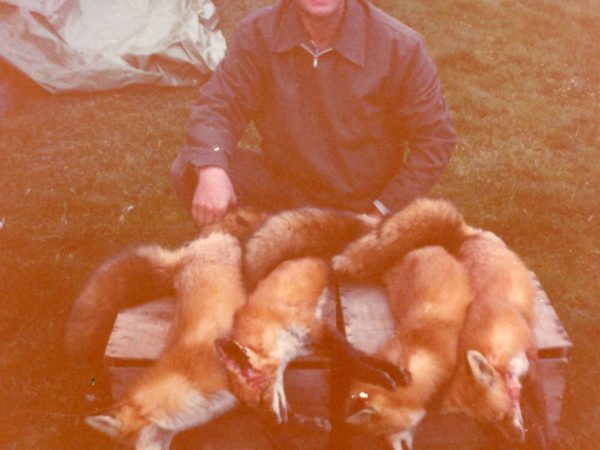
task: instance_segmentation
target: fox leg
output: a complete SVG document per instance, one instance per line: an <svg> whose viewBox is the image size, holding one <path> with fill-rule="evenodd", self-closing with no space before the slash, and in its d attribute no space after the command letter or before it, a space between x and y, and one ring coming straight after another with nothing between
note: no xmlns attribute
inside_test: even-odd
<svg viewBox="0 0 600 450"><path fill-rule="evenodd" d="M317 344L335 361L346 367L348 373L345 377L350 377L357 380L364 381L381 386L389 390L394 390L398 385L403 386L409 385L411 381L409 372L401 370L395 365L383 360L367 354L351 345L340 332L327 325L323 327L323 333L320 342Z"/></svg>

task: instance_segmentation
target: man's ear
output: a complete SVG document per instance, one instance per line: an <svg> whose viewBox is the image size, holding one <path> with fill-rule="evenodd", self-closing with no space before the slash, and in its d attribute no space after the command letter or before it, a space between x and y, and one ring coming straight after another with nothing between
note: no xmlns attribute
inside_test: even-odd
<svg viewBox="0 0 600 450"><path fill-rule="evenodd" d="M119 438L120 435L121 425L120 421L115 418L111 416L105 415L99 415L97 416L89 416L85 418L85 422L89 425L97 430L110 436L114 438Z"/></svg>
<svg viewBox="0 0 600 450"><path fill-rule="evenodd" d="M260 369L253 367L250 361L250 355L252 351L232 339L217 339L215 342L215 347L220 358L227 370L235 375L249 385L256 388L263 388L268 381L267 378Z"/></svg>
<svg viewBox="0 0 600 450"><path fill-rule="evenodd" d="M477 382L484 387L492 387L496 382L494 370L492 366L486 358L479 352L475 350L467 350L467 361L472 374Z"/></svg>

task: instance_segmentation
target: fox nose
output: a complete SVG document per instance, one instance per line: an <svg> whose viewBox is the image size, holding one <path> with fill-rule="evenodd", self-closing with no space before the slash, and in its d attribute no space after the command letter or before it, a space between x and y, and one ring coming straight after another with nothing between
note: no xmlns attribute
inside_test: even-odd
<svg viewBox="0 0 600 450"><path fill-rule="evenodd" d="M521 418L520 413L518 416L505 418L501 423L497 425L501 432L507 440L509 442L513 444L523 444L525 441L525 430L522 418Z"/></svg>

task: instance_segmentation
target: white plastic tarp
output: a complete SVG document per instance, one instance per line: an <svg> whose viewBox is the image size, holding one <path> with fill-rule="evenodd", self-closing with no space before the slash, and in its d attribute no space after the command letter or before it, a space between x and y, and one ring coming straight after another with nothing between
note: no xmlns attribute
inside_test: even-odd
<svg viewBox="0 0 600 450"><path fill-rule="evenodd" d="M174 86L195 84L207 73L215 68L224 55L226 47L224 36L217 28L217 13L211 0L0 0L0 56L49 91L89 91L115 88L135 83Z"/></svg>

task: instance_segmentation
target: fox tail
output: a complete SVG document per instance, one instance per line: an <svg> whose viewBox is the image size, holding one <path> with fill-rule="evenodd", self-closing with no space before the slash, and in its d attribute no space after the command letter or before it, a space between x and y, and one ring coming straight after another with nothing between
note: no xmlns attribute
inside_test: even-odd
<svg viewBox="0 0 600 450"><path fill-rule="evenodd" d="M349 244L337 255L333 257L332 262L333 271L342 279L349 280L364 280L378 276L399 259L414 249L431 245L438 245L444 247L451 253L455 252L464 240L477 234L477 230L467 225L455 205L445 200L421 198L414 201L403 209L386 218L376 228Z"/></svg>
<svg viewBox="0 0 600 450"><path fill-rule="evenodd" d="M174 251L168 251L156 245L142 245L126 249L108 259L93 271L80 294L76 299L67 320L64 347L66 356L74 361L87 361L100 355L106 344L111 328L118 313L123 308L143 303L152 299L172 295L174 291L173 280L185 254L185 248Z"/></svg>
<svg viewBox="0 0 600 450"><path fill-rule="evenodd" d="M311 256L329 258L338 252L349 242L374 228L377 220L366 215L337 210L312 207L305 207L297 209L285 211L270 217L262 225L246 243L244 255L244 272L248 286L252 288L280 263L285 260Z"/></svg>

